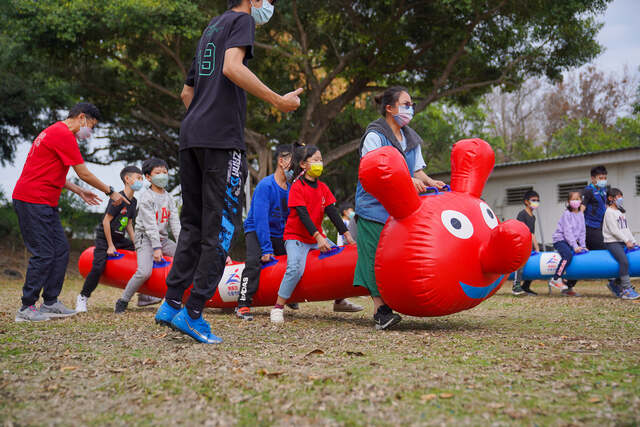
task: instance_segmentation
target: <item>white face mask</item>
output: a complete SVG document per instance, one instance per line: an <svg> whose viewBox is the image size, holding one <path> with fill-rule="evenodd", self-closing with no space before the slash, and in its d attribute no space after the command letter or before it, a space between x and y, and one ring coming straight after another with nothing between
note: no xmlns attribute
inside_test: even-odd
<svg viewBox="0 0 640 427"><path fill-rule="evenodd" d="M254 19L257 25L263 25L267 23L273 15L274 11L274 6L267 0L263 0L262 8L251 7L251 15Z"/></svg>
<svg viewBox="0 0 640 427"><path fill-rule="evenodd" d="M85 125L80 127L79 131L75 134L78 139L85 140L91 137L93 131L92 128L88 127L86 117L85 118Z"/></svg>

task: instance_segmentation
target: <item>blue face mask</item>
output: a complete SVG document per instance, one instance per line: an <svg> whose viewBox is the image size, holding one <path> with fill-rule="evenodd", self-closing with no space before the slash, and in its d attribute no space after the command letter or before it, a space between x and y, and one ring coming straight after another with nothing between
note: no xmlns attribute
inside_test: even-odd
<svg viewBox="0 0 640 427"><path fill-rule="evenodd" d="M615 199L615 203L619 210L620 209L624 209L624 202L622 197Z"/></svg>
<svg viewBox="0 0 640 427"><path fill-rule="evenodd" d="M600 188L605 188L607 185L607 181L606 179L604 180L597 180L597 184L596 185Z"/></svg>
<svg viewBox="0 0 640 427"><path fill-rule="evenodd" d="M139 191L143 186L143 181L141 180L137 180L132 184L130 186L133 191Z"/></svg>
<svg viewBox="0 0 640 427"><path fill-rule="evenodd" d="M274 10L274 6L267 0L263 0L262 8L256 8L252 6L251 9L251 15L254 19L257 25L264 25L269 21L273 14Z"/></svg>
<svg viewBox="0 0 640 427"><path fill-rule="evenodd" d="M412 119L414 115L414 110L412 106L400 105L399 108L398 114L393 115L393 117L396 122L401 128L407 125Z"/></svg>
<svg viewBox="0 0 640 427"><path fill-rule="evenodd" d="M287 180L288 181L292 181L294 176L294 174L293 170L289 170L291 169L285 171L285 176Z"/></svg>

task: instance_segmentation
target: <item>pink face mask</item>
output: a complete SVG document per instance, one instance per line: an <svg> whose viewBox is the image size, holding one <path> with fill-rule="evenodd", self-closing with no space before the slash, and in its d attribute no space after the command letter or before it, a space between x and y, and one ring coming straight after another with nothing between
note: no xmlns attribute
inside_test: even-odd
<svg viewBox="0 0 640 427"><path fill-rule="evenodd" d="M581 205L581 201L579 200L570 200L569 202L569 206L574 209L578 209Z"/></svg>

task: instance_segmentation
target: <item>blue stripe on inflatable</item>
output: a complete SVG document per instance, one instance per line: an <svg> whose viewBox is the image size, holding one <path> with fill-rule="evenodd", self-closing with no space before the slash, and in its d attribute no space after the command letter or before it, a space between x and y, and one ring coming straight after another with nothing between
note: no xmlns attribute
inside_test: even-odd
<svg viewBox="0 0 640 427"><path fill-rule="evenodd" d="M498 286L504 277L502 274L498 279L491 284L487 286L481 287L471 286L466 284L462 282L459 282L464 292L469 298L476 299L481 299L486 297L492 291Z"/></svg>
<svg viewBox="0 0 640 427"><path fill-rule="evenodd" d="M572 261L562 277L568 279L605 279L619 276L619 266L608 250L594 250L583 254L575 255ZM532 254L524 267L521 280L528 280L547 279L552 277L561 258L559 254L555 252L542 252ZM630 266L630 276L635 277L640 276L640 250L636 249L627 252L627 256ZM513 279L514 275L513 272L509 278Z"/></svg>

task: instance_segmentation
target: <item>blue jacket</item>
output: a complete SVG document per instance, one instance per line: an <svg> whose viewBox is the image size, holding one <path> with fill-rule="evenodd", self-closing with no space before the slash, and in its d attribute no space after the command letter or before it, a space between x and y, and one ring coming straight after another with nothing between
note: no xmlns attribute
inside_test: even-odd
<svg viewBox="0 0 640 427"><path fill-rule="evenodd" d="M606 204L606 189L600 189L590 183L583 191L583 202L586 208L584 212L585 221L585 225L592 228L598 228L602 227L603 218L607 207Z"/></svg>
<svg viewBox="0 0 640 427"><path fill-rule="evenodd" d="M374 132L379 135L382 141L382 146L395 146L404 157L411 176L415 170L415 154L414 150L418 150L421 142L421 140L415 132L406 125L403 130L407 144L407 150L403 152L398 142L394 138L393 142L389 139L390 130L384 119L378 119L370 124L366 131L361 142L361 146L360 153L362 153L362 147L364 139L369 132ZM364 190L359 180L357 184L355 204L357 215L362 218L384 224L390 216L386 210L376 198Z"/></svg>
<svg viewBox="0 0 640 427"><path fill-rule="evenodd" d="M277 183L273 175L269 175L260 181L256 187L252 198L250 210L244 223L244 233L255 232L261 247L262 255L274 253L271 241L271 237L282 238L288 214L288 191L281 188Z"/></svg>

